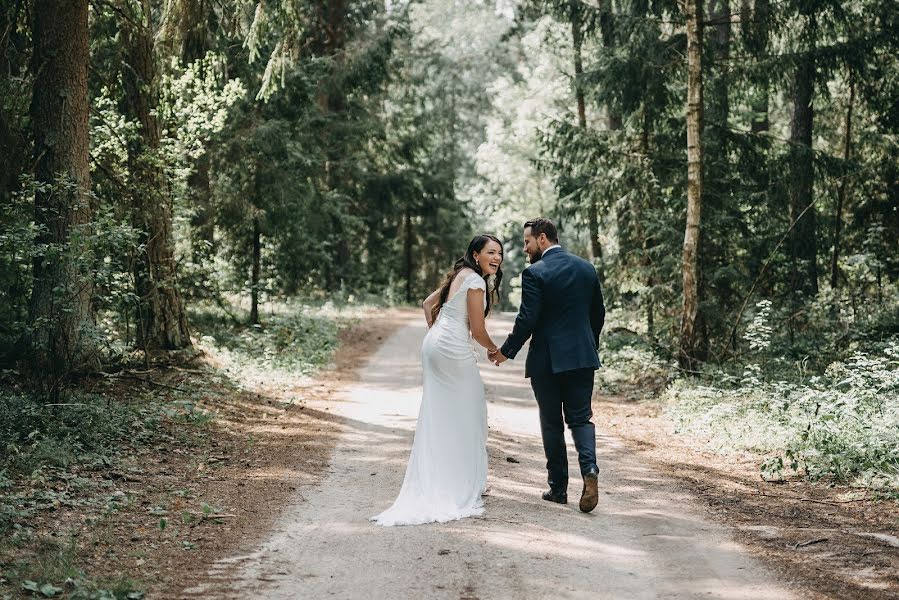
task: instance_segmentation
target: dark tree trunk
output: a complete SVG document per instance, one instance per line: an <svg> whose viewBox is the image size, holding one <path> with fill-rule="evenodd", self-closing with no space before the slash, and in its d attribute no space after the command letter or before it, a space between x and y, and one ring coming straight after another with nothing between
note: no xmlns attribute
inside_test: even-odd
<svg viewBox="0 0 899 600"><path fill-rule="evenodd" d="M740 220L739 210L731 195L731 150L729 142L729 111L730 71L729 67L732 33L730 0L705 0L707 15L704 39L710 50L706 55L713 63L704 66L703 112L703 170L702 226L699 245L701 249L698 286L700 297L717 307L726 307L733 303L735 294L730 278L715 278L715 273L723 264L732 264L734 260L734 238L728 234ZM700 316L699 335L700 355L707 353L708 330L719 330L723 324L716 322L722 310L706 310Z"/></svg>
<svg viewBox="0 0 899 600"><path fill-rule="evenodd" d="M16 122L18 115L8 109L5 102L0 108L0 166L0 205L5 205L10 201L12 194L20 189L19 178L25 168L27 148L20 123ZM0 73L8 77L0 86L0 94L20 93L27 94L32 90L22 90L19 83L12 79L24 71L24 56L27 40L19 32L19 23L24 10L23 1L13 2L0 9Z"/></svg>
<svg viewBox="0 0 899 600"><path fill-rule="evenodd" d="M179 30L180 28L181 47L180 51L182 64L187 65L205 57L210 47L208 24L214 15L210 0L180 0L182 10L180 16Z"/></svg>
<svg viewBox="0 0 899 600"><path fill-rule="evenodd" d="M688 88L687 93L687 197L686 228L683 246L683 306L678 357L681 368L690 372L696 371L702 358L699 353L701 332L698 326L701 299L699 295L700 235L701 211L703 195L703 164L702 141L703 120L702 11L701 0L684 0L687 37Z"/></svg>
<svg viewBox="0 0 899 600"><path fill-rule="evenodd" d="M404 212L404 271L406 286L406 301L411 303L413 300L413 238L411 214L408 207Z"/></svg>
<svg viewBox="0 0 899 600"><path fill-rule="evenodd" d="M35 195L35 221L38 228L37 244L46 248L48 252L35 258L33 265L33 284L30 308L32 367L48 383L51 395L55 396L65 378L74 372L92 369L96 367L91 300L93 287L89 269L90 252L87 246L91 224L87 77L89 57L87 0L34 0L33 5L33 71L36 75L30 111L34 137L35 179L40 186Z"/></svg>
<svg viewBox="0 0 899 600"><path fill-rule="evenodd" d="M582 44L583 40L581 8L577 0L570 0L569 7L570 20L573 48L574 72L575 76L574 83L578 123L581 130L586 131L587 127L585 104L585 97L583 89L583 77ZM598 236L598 209L595 194L590 194L588 208L588 222L591 258L596 262L602 262L602 251Z"/></svg>
<svg viewBox="0 0 899 600"><path fill-rule="evenodd" d="M165 172L159 163L160 133L156 112L157 103L156 86L157 70L153 46L153 37L149 1L142 0L132 5L131 18L122 18L120 35L123 57L122 79L124 88L123 111L126 117L139 125L139 133L128 141L128 158L134 183L131 196L132 224L143 233L141 241L145 249L137 258L134 265L135 286L139 301L137 328L137 345L148 352L186 348L192 346L183 303L175 284L174 243L172 237L172 200Z"/></svg>
<svg viewBox="0 0 899 600"><path fill-rule="evenodd" d="M208 150L193 162L193 171L189 176L187 182L192 203L196 210L191 219L191 224L194 228L193 255L195 262L202 262L215 253L215 212L210 184L210 162Z"/></svg>
<svg viewBox="0 0 899 600"><path fill-rule="evenodd" d="M251 283L251 301L250 322L253 326L259 324L259 313L258 311L261 267L261 230L259 216L254 214L253 221L252 254Z"/></svg>
<svg viewBox="0 0 899 600"><path fill-rule="evenodd" d="M806 298L814 296L818 293L816 212L813 203L814 170L812 144L813 130L813 109L812 104L816 75L815 58L812 49L799 58L794 77L793 96L793 111L790 140L791 146L791 171L789 199L789 215L792 228L790 238L792 289L795 294L800 293ZM813 40L816 34L814 17L809 17L809 23L806 27L806 37Z"/></svg>
<svg viewBox="0 0 899 600"><path fill-rule="evenodd" d="M323 184L326 190L340 189L343 182L339 169L341 148L338 141L339 137L334 130L342 126L338 115L346 110L346 103L341 85L334 85L340 66L345 62L342 51L346 42L346 25L347 11L346 0L317 0L315 4L315 18L310 41L312 51L316 56L328 58L332 61L330 78L326 78L321 84L317 96L317 102L321 111L330 117L330 123L321 129L323 144L328 150ZM327 282L328 288L333 291L343 285L351 254L348 239L348 233L339 214L333 214L332 219L332 233L333 263L328 271Z"/></svg>
<svg viewBox="0 0 899 600"><path fill-rule="evenodd" d="M190 221L194 229L193 254L195 262L201 262L215 252L214 240L214 210L210 182L210 164L208 152L204 153L193 161L193 171L189 176L187 182L192 205L196 210ZM179 26L181 42L180 52L182 65L187 66L205 57L210 49L209 31L210 21L215 14L208 0L181 0L181 9Z"/></svg>
<svg viewBox="0 0 899 600"><path fill-rule="evenodd" d="M839 270L838 265L840 250L842 227L842 215L848 187L849 171L849 163L851 152L852 119L855 96L855 85L851 68L848 74L850 90L845 120L843 166L834 218L835 224L830 280L831 288L835 290L839 285Z"/></svg>
<svg viewBox="0 0 899 600"><path fill-rule="evenodd" d="M770 23L770 0L755 0L751 7L749 0L742 0L741 7L741 27L743 40L748 51L757 58L763 57L768 46ZM750 82L753 87L750 105L752 110L751 129L752 133L761 133L769 130L769 103L770 87L768 67L753 66L749 76Z"/></svg>

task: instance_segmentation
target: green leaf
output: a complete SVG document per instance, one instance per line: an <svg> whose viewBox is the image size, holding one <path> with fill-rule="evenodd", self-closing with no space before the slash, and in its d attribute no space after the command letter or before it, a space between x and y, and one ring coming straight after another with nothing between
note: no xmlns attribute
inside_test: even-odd
<svg viewBox="0 0 899 600"><path fill-rule="evenodd" d="M40 587L39 591L46 597L50 598L63 591L63 589L55 586L51 584L47 583Z"/></svg>

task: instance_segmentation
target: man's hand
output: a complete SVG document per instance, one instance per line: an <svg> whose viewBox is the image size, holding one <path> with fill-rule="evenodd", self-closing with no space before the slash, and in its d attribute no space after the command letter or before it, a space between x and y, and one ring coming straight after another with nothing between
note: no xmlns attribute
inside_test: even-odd
<svg viewBox="0 0 899 600"><path fill-rule="evenodd" d="M509 359L502 354L501 350L496 349L492 351L488 351L488 359L492 362L497 366Z"/></svg>

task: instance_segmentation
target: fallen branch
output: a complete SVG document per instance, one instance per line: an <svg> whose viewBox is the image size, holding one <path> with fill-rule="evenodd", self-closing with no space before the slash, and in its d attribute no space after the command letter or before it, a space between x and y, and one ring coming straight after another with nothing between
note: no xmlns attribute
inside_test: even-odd
<svg viewBox="0 0 899 600"><path fill-rule="evenodd" d="M805 547L816 544L826 542L830 538L819 538L810 540L803 542L799 542L794 545L794 549L799 549L797 548Z"/></svg>

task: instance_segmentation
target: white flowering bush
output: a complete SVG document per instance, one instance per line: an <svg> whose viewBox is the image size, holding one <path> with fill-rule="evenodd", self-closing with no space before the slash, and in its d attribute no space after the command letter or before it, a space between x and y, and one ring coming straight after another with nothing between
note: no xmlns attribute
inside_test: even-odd
<svg viewBox="0 0 899 600"><path fill-rule="evenodd" d="M763 455L762 476L775 480L792 471L812 479L827 478L899 496L899 339L891 339L880 352L855 352L847 360L831 364L823 375L811 377L805 382L762 381L756 370L749 368L741 382L732 389L702 386L682 380L665 391L666 412L677 424L678 430L709 439L712 446L719 451L749 450Z"/></svg>

